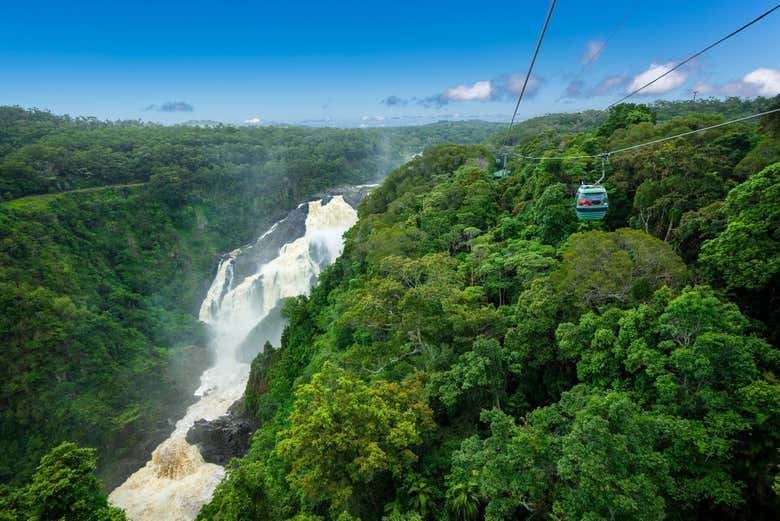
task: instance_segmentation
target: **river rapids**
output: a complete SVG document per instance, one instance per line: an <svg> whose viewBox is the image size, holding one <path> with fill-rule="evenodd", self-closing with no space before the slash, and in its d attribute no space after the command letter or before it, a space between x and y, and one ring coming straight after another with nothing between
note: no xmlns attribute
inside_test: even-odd
<svg viewBox="0 0 780 521"><path fill-rule="evenodd" d="M124 510L131 521L189 521L194 519L202 507L210 501L216 487L225 475L224 467L204 461L197 447L186 442L186 434L198 419L213 420L226 414L230 406L242 396L249 374L249 363L264 339L278 346L283 324L279 311L281 302L286 298L309 293L321 271L336 260L343 248L343 235L357 220L357 213L341 194L302 204L253 243L231 252L223 258L200 309L199 317L211 330L214 364L202 374L200 384L195 394L199 398L176 424L170 436L155 449L147 463L110 494L108 501Z"/></svg>

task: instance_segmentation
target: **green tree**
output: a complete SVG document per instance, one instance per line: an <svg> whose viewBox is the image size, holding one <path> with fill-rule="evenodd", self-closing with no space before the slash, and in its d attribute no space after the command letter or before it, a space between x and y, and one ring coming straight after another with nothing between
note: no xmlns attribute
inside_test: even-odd
<svg viewBox="0 0 780 521"><path fill-rule="evenodd" d="M478 518L480 511L480 505L481 501L477 484L474 480L461 483L457 483L448 489L447 494L447 505L448 511L452 514L455 519L463 521L472 521Z"/></svg>
<svg viewBox="0 0 780 521"><path fill-rule="evenodd" d="M611 309L601 315L588 313L576 324L561 324L558 329L559 346L563 355L576 361L579 379L591 387L625 390L657 415L659 438L674 486L672 498L667 500L679 512L707 509L712 503L736 507L755 493L755 504L771 504L771 499L758 499L771 485L771 475L746 473L740 454L758 454L772 462L776 456L771 446L751 441L759 438L776 439L771 433L780 418L780 388L769 371L769 380L761 372L776 370L778 353L749 332L749 323L734 304L721 302L707 287L686 288L676 299L667 289L657 292L652 302L627 310ZM751 481L755 490L746 493L743 486L746 479Z"/></svg>
<svg viewBox="0 0 780 521"><path fill-rule="evenodd" d="M235 521L264 520L271 519L272 506L265 485L266 475L262 461L233 460L227 467L227 487L224 480L219 486L229 491L220 495L220 501L206 504L199 514L197 519L215 519L221 521Z"/></svg>
<svg viewBox="0 0 780 521"><path fill-rule="evenodd" d="M576 216L572 209L573 205L567 185L560 183L556 183L546 188L539 198L534 201L533 209L535 222L539 239L546 244L557 245L573 231L576 225Z"/></svg>
<svg viewBox="0 0 780 521"><path fill-rule="evenodd" d="M29 519L42 521L49 520L80 521L86 520L95 521L119 521L125 519L124 513L119 509L108 506L106 496L100 492L100 485L94 474L96 467L96 450L81 448L70 442L66 442L56 447L43 458L34 475L31 484L25 489L25 501L29 507Z"/></svg>
<svg viewBox="0 0 780 521"><path fill-rule="evenodd" d="M555 255L555 249L551 246L540 244L539 242L512 238L502 243L497 243L492 235L485 235L474 240L472 250L466 260L466 265L468 269L470 286L482 285L489 300L498 306L514 303L518 295L529 287L532 280L547 273L558 265Z"/></svg>
<svg viewBox="0 0 780 521"><path fill-rule="evenodd" d="M484 405L491 403L493 407L501 409L501 403L505 396L506 382L513 359L513 353L494 339L478 338L474 343L472 350L460 355L456 363L438 378L438 394L443 403L451 408L462 401L473 402Z"/></svg>
<svg viewBox="0 0 780 521"><path fill-rule="evenodd" d="M433 501L435 492L430 484L420 476L414 475L407 479L408 482L405 489L409 497L409 504L413 511L419 514L422 519L426 518L433 508Z"/></svg>
<svg viewBox="0 0 780 521"><path fill-rule="evenodd" d="M722 278L728 287L735 288L758 289L766 285L780 270L780 177L780 162L766 168L729 192L725 202L726 228L718 237L703 244L700 260L710 270L714 279Z"/></svg>
<svg viewBox="0 0 780 521"><path fill-rule="evenodd" d="M593 309L608 303L626 304L649 298L654 290L664 285L676 286L682 281L686 271L685 265L668 244L637 230L621 229L614 232L591 231L573 234L568 239L559 271L556 275L565 294L573 295L575 305Z"/></svg>
<svg viewBox="0 0 780 521"><path fill-rule="evenodd" d="M531 514L570 519L659 519L665 516L664 492L668 481L666 464L662 456L654 450L657 428L652 417L645 414L625 395L620 393L588 394L584 387L565 393L558 404L537 410L529 416L525 425L517 426L513 420L497 410L483 413L483 420L490 422L491 434L487 439L469 438L454 456L451 480L455 483L468 483L469 477L476 480L482 494L489 498L484 517L491 520L516 518L518 510Z"/></svg>
<svg viewBox="0 0 780 521"><path fill-rule="evenodd" d="M606 121L598 128L598 135L606 137L612 135L615 130L620 128L624 128L634 124L645 122L656 123L656 115L654 111L646 105L630 103L622 103L615 106L611 107Z"/></svg>
<svg viewBox="0 0 780 521"><path fill-rule="evenodd" d="M378 380L368 385L346 371L326 363L322 370L298 390L290 419L291 427L281 432L277 450L292 465L288 478L292 487L302 493L309 503L316 504L326 500L336 512L348 507L355 490L368 485L381 474L387 473L400 481L419 458L414 449L422 443L424 434L434 427L431 411L422 399L422 388L419 382L408 380L401 384Z"/></svg>

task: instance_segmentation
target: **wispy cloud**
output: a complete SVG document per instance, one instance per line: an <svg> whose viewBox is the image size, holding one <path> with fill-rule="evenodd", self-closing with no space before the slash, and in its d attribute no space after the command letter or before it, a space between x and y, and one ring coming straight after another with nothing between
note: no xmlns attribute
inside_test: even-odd
<svg viewBox="0 0 780 521"><path fill-rule="evenodd" d="M699 95L716 94L717 88L710 84L702 82L697 82L691 90Z"/></svg>
<svg viewBox="0 0 780 521"><path fill-rule="evenodd" d="M689 91L695 91L698 95L754 97L759 96L771 97L780 94L780 70L768 67L760 67L735 80L720 84L703 81L697 82ZM670 70L675 63L658 64L653 62L646 70L635 76L613 75L605 77L595 85L588 87L580 80L571 82L566 89L565 98L570 99L606 96L621 93L630 93ZM693 72L673 71L638 93L642 95L665 94L682 86L690 79L701 75L695 66Z"/></svg>
<svg viewBox="0 0 780 521"><path fill-rule="evenodd" d="M663 94L676 89L685 83L688 78L688 74L682 70L677 70L668 74L643 90L638 94L642 95ZM670 71L676 65L672 62L661 64L652 63L649 68L633 78L631 82L626 88L626 92L633 92L659 76Z"/></svg>
<svg viewBox="0 0 780 521"><path fill-rule="evenodd" d="M632 80L631 78L619 75L613 75L605 78L596 85L589 89L588 95L592 97L609 95L624 89Z"/></svg>
<svg viewBox="0 0 780 521"><path fill-rule="evenodd" d="M632 80L632 78L620 75L612 75L604 78L595 85L587 87L582 80L576 80L569 83L562 98L568 99L600 97L617 93L623 91Z"/></svg>
<svg viewBox="0 0 780 521"><path fill-rule="evenodd" d="M584 96L584 91L585 83L581 80L576 80L569 83L566 88L564 94L562 98L578 98Z"/></svg>
<svg viewBox="0 0 780 521"><path fill-rule="evenodd" d="M400 97L395 95L392 95L379 102L389 107L405 106L408 104L409 100Z"/></svg>
<svg viewBox="0 0 780 521"><path fill-rule="evenodd" d="M262 123L262 119L258 117L253 117L243 121L243 124L247 125L256 126L261 124Z"/></svg>
<svg viewBox="0 0 780 521"><path fill-rule="evenodd" d="M317 127L382 128L380 127L410 126L421 125L444 121L471 121L476 120L496 122L508 122L508 115L504 113L464 113L452 111L421 111L417 113L389 115L385 116L368 114L355 118L333 119L329 118L315 119L310 119L296 122L296 124Z"/></svg>
<svg viewBox="0 0 780 521"><path fill-rule="evenodd" d="M525 78L525 74L514 73L506 77L501 77L493 82L496 84L496 99L514 98L520 95ZM544 82L542 78L535 76L531 76L526 87L524 97L529 98L533 98L539 91Z"/></svg>
<svg viewBox="0 0 780 521"><path fill-rule="evenodd" d="M358 125L360 128L375 127L385 127L385 116L381 115L363 115L360 119L360 124Z"/></svg>
<svg viewBox="0 0 780 521"><path fill-rule="evenodd" d="M710 83L699 82L695 85L692 90L701 95L714 95L750 97L762 96L771 97L780 94L780 70L766 67L762 67L745 74L742 78L718 85Z"/></svg>
<svg viewBox="0 0 780 521"><path fill-rule="evenodd" d="M170 102L165 102L159 105L153 104L148 106L143 110L147 111L170 112L190 112L194 111L194 106L189 103L181 101L168 101Z"/></svg>
<svg viewBox="0 0 780 521"><path fill-rule="evenodd" d="M586 63L593 62L598 60L603 49L605 45L605 41L601 40L590 40L586 43L586 47L580 58L581 63L585 64Z"/></svg>

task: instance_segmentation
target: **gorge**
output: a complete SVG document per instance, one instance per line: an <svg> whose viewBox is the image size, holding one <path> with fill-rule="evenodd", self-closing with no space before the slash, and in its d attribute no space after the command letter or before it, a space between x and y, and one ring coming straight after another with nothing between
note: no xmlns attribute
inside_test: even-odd
<svg viewBox="0 0 780 521"><path fill-rule="evenodd" d="M322 270L334 262L343 247L342 235L358 220L354 206L369 188L357 186L302 204L251 244L232 251L222 258L211 286L201 306L199 318L209 326L214 357L213 365L203 373L196 395L199 399L177 423L171 435L155 449L149 461L109 495L109 502L124 509L129 519L140 521L158 519L193 520L201 507L209 501L215 488L224 476L224 467L206 462L197 447L188 443L185 437L197 420L213 421L227 414L229 407L242 396L249 372L249 362L259 351L265 341L278 346L284 322L280 315L280 304L286 298L308 293Z"/></svg>

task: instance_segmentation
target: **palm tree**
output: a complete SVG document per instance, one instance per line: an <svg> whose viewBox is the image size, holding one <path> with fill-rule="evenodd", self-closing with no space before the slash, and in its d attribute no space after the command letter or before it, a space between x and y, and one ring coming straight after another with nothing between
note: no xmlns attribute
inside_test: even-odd
<svg viewBox="0 0 780 521"><path fill-rule="evenodd" d="M477 483L470 481L466 483L459 483L454 485L448 490L447 497L447 506L452 515L457 519L464 521L469 521L477 519L479 515L480 500Z"/></svg>
<svg viewBox="0 0 780 521"><path fill-rule="evenodd" d="M422 519L426 517L433 498L434 492L431 486L426 481L421 478L414 479L406 490L410 497L410 506L421 515Z"/></svg>

